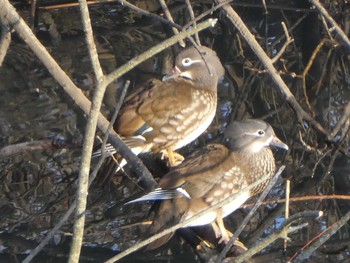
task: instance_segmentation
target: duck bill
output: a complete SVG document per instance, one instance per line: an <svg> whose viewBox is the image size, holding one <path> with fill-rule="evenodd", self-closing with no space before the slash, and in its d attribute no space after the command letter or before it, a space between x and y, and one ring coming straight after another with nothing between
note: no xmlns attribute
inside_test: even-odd
<svg viewBox="0 0 350 263"><path fill-rule="evenodd" d="M273 136L271 141L270 144L272 146L273 146L284 149L287 151L289 149L288 145L287 145L281 141L278 137L274 136Z"/></svg>
<svg viewBox="0 0 350 263"><path fill-rule="evenodd" d="M164 76L162 80L165 81L167 80L176 78L176 77L180 76L181 72L182 73L178 67L176 66L175 66L170 73Z"/></svg>

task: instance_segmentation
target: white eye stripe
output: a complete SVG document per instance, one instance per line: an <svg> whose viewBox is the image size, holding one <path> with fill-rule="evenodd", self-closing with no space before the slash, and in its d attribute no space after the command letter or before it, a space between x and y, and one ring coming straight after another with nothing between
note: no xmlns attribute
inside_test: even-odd
<svg viewBox="0 0 350 263"><path fill-rule="evenodd" d="M203 61L201 60L193 60L190 58L184 58L181 62L184 67L188 67L192 65L197 63L201 63Z"/></svg>
<svg viewBox="0 0 350 263"><path fill-rule="evenodd" d="M188 66L192 64L192 60L190 58L186 58L182 60L182 65L184 66Z"/></svg>
<svg viewBox="0 0 350 263"><path fill-rule="evenodd" d="M265 131L261 129L259 130L258 130L254 133L250 133L248 132L245 134L250 135L259 136L260 137L265 135Z"/></svg>

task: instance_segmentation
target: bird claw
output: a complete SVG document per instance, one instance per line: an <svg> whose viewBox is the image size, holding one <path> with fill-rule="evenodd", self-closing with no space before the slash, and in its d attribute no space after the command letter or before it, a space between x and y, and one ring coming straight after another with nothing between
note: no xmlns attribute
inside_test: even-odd
<svg viewBox="0 0 350 263"><path fill-rule="evenodd" d="M215 235L216 238L220 238L218 242L219 244L223 243L224 244L228 243L228 242L232 236L232 234L231 232L226 230L225 228L221 228L213 222L212 225Z"/></svg>
<svg viewBox="0 0 350 263"><path fill-rule="evenodd" d="M226 233L222 233L222 234L218 242L218 244L227 244L230 239L231 238L227 235L227 231Z"/></svg>
<svg viewBox="0 0 350 263"><path fill-rule="evenodd" d="M168 159L169 164L172 168L173 167L177 166L183 162L185 158L180 154L171 150L167 149L168 150L164 150L160 153L162 153L161 159Z"/></svg>

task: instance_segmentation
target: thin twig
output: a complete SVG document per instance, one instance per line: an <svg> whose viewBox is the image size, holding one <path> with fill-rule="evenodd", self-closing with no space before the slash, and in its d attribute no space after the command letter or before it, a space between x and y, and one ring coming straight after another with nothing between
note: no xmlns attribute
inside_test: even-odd
<svg viewBox="0 0 350 263"><path fill-rule="evenodd" d="M77 203L75 199L74 201L71 205L67 211L49 232L46 236L35 249L31 250L30 254L24 259L23 263L29 263L48 243L59 230L68 219L73 212L76 207ZM99 160L89 178L89 187L90 187L104 161L104 154L102 154L102 156ZM129 82L126 82L123 89L115 110L114 115L117 115L121 107L125 97L129 84ZM106 133L107 134L112 130L113 126L113 122L110 122L110 125L107 130Z"/></svg>
<svg viewBox="0 0 350 263"><path fill-rule="evenodd" d="M315 60L316 56L324 45L327 43L329 43L329 40L327 39L323 39L317 46L313 52L304 70L302 75L303 85L303 90L306 103L310 111L310 113L311 111L314 117L315 115L315 114L309 101L309 99L307 93L306 80L306 76L310 69L312 65Z"/></svg>
<svg viewBox="0 0 350 263"><path fill-rule="evenodd" d="M49 242L65 223L69 218L76 208L77 202L75 199L67 211L65 213L59 220L55 225L47 234L44 239L40 242L40 244L30 251L30 253L23 261L23 263L28 263L32 261L36 255L38 255L42 250ZM96 176L99 170L103 163L104 159L102 158L101 158L95 167L89 178L89 187Z"/></svg>
<svg viewBox="0 0 350 263"><path fill-rule="evenodd" d="M294 214L285 220L281 226L281 228L285 227L285 226L289 225L295 221L297 220L309 218L320 219L323 215L324 214L323 211L316 211L310 210L312 211L305 211Z"/></svg>
<svg viewBox="0 0 350 263"><path fill-rule="evenodd" d="M196 29L194 28L188 30L180 33L170 38L151 48L145 52L136 57L132 59L127 63L120 67L116 70L107 75L104 81L106 85L110 84L111 82L120 77L139 64L149 58L157 54L162 51L166 48L178 42L179 39L182 39L202 30L215 25L218 19L209 19L199 24L198 24ZM118 149L123 158L125 158L128 164L132 164L133 169L141 180L145 182L145 188L148 189L153 188L156 184L151 174L145 168L143 164L131 151L114 131L112 131L109 140L114 147ZM99 128L104 132L109 123L101 122L99 120Z"/></svg>
<svg viewBox="0 0 350 263"><path fill-rule="evenodd" d="M64 224L69 218L74 211L76 207L76 199L71 205L67 211L65 213L50 231L46 236L40 243L40 244L30 251L30 253L23 261L23 263L28 263L32 261L36 255L42 251L42 250L49 242Z"/></svg>
<svg viewBox="0 0 350 263"><path fill-rule="evenodd" d="M118 116L118 114L119 112L125 97L130 84L130 80L127 80L124 85L124 87L120 96L120 98L117 105L116 104L115 110L110 121L110 123L104 135L104 137L102 141L101 148L102 156L105 155L106 157L106 151L104 150L106 147L107 142L110 134L113 128L113 124L114 124Z"/></svg>
<svg viewBox="0 0 350 263"><path fill-rule="evenodd" d="M33 31L34 31L35 27L35 23L37 14L37 0L33 0L31 3L30 20L30 26Z"/></svg>
<svg viewBox="0 0 350 263"><path fill-rule="evenodd" d="M2 23L1 26L0 47L0 68L6 55L11 42L11 33L9 27L4 24L6 23Z"/></svg>
<svg viewBox="0 0 350 263"><path fill-rule="evenodd" d="M246 262L252 257L268 246L274 242L278 239L283 238L283 239L290 234L308 226L308 223L304 223L302 224L294 227L290 226L286 226L284 227L280 230L272 234L260 242L259 243L258 245L251 248L246 252L233 259L231 262L237 263ZM224 263L229 262L227 259Z"/></svg>
<svg viewBox="0 0 350 263"><path fill-rule="evenodd" d="M117 0L119 3L123 5L128 7L136 12L137 12L143 15L148 16L155 19L160 21L162 23L170 26L176 29L181 30L182 30L182 27L174 22L172 19L172 21L165 19L162 17L147 11L140 8L124 0Z"/></svg>
<svg viewBox="0 0 350 263"><path fill-rule="evenodd" d="M23 19L19 16L14 7L10 4L8 0L1 0L0 16L0 20L5 23L14 28L18 34L32 50L34 53L45 66L57 82L61 85L64 90L73 100L76 104L85 114L89 114L91 104L80 89L76 86L68 76L60 67L47 50L40 42L33 33ZM197 25L197 29L193 29L183 32L164 41L147 51L131 60L127 63L116 70L109 74L101 84L102 87L106 87L116 79L120 77L139 64L170 46L178 42L179 39L185 38L197 32L205 29L211 26L214 26L217 20L213 19L209 19ZM125 144L115 131L111 131L110 143L119 150L128 163L133 165L135 173L143 180L146 182L147 187L152 187L156 184L152 176L137 156L135 156L129 148ZM109 123L105 117L99 113L98 126L103 133L107 130Z"/></svg>
<svg viewBox="0 0 350 263"><path fill-rule="evenodd" d="M333 168L334 163L343 144L348 143L347 136L350 132L350 127L349 127L345 134L345 135L339 143L333 152L330 159L329 164L325 172L322 176L322 177L317 180L319 180L319 184L321 185L332 175L331 172Z"/></svg>
<svg viewBox="0 0 350 263"><path fill-rule="evenodd" d="M116 107L107 130L102 141L101 148L101 155L100 159L104 159L103 160L108 156L110 156L116 163L118 162L117 159L111 152L112 151L116 152L116 148L113 147L113 150L106 150L107 141L108 141L111 131L112 133L113 127L113 126L118 116L118 114L122 105L122 103L124 99L128 88L130 84L130 82L128 79L125 83L124 87L121 94L120 99ZM124 171L122 167L122 171Z"/></svg>
<svg viewBox="0 0 350 263"><path fill-rule="evenodd" d="M183 30L189 27L194 23L209 15L210 15L215 11L225 5L230 3L232 6L258 8L264 8L263 5L252 4L246 3L231 3L235 0L225 0L227 1L223 1L204 12L199 15L193 20L189 21L186 25L183 26ZM301 19L299 20L301 20L306 17L308 13L312 12L316 12L315 11L311 9L297 8L290 8L285 6L273 5L269 5L269 9L287 10L290 11L301 12L305 13Z"/></svg>
<svg viewBox="0 0 350 263"><path fill-rule="evenodd" d="M212 14L214 11L220 8L225 5L230 3L235 0L226 0L228 1L223 1L223 2L218 4L214 6L210 9L202 13L194 19L190 21L186 24L183 26L183 30L184 30L192 26L192 25L200 20L205 17Z"/></svg>
<svg viewBox="0 0 350 263"><path fill-rule="evenodd" d="M320 215L319 211L305 211L307 212L302 212L294 215L287 220L286 221L281 227L280 229L276 231L260 242L255 246L249 249L249 250L242 254L232 260L232 262L238 263L245 262L250 258L271 244L276 240L280 238L284 238L282 239L288 238L289 234L297 231L309 225L307 224L309 223L305 223L295 226L290 226L291 223L296 220L300 220L301 218L310 217L319 217ZM224 261L227 262L229 261Z"/></svg>
<svg viewBox="0 0 350 263"><path fill-rule="evenodd" d="M78 185L77 189L75 219L73 229L73 233L68 262L73 263L78 262L80 255L83 238L85 222L85 215L87 200L89 181L89 177L91 162L91 158L98 119L106 87L102 85L104 77L98 57L96 46L94 40L88 7L86 0L79 0L81 17L85 34L85 37L90 57L96 80L96 86L91 106L90 113L88 117L87 122L83 145L79 175Z"/></svg>
<svg viewBox="0 0 350 263"><path fill-rule="evenodd" d="M259 58L265 67L269 72L272 78L276 85L277 90L285 101L289 104L296 114L298 120L301 124L305 120L309 121L314 127L325 135L328 135L327 131L313 118L309 114L304 111L278 73L273 64L271 60L264 51L258 43L253 35L249 30L237 13L234 11L232 7L228 5L224 5L222 8L225 12L228 18L241 34L245 39L254 52ZM216 2L221 3L225 2L222 0L216 0Z"/></svg>
<svg viewBox="0 0 350 263"><path fill-rule="evenodd" d="M190 0L186 0L186 4L190 15L191 21L193 21L193 27L196 28L196 24L194 12L192 7L191 4ZM195 33L195 40L197 44L197 45L201 45L198 33L199 32Z"/></svg>
<svg viewBox="0 0 350 263"><path fill-rule="evenodd" d="M103 79L104 75L99 61L98 54L95 42L94 41L93 29L92 29L90 17L88 7L86 0L79 0L80 6L80 12L82 17L82 21L85 34L85 38L88 49L89 54L92 65L97 83L97 86L99 86Z"/></svg>
<svg viewBox="0 0 350 263"><path fill-rule="evenodd" d="M290 197L289 200L291 202L313 201L332 200L350 200L350 195L309 195L311 196L306 196ZM275 200L271 200L262 202L261 205L272 205L276 204L285 203L286 201L286 199L282 198L283 199ZM249 203L242 205L242 208L249 207L255 205L252 203Z"/></svg>
<svg viewBox="0 0 350 263"><path fill-rule="evenodd" d="M51 149L56 149L65 148L66 146L65 142L59 145L55 145L55 143L53 140L47 139L48 140L28 141L24 142L5 146L2 148L0 148L0 159L8 158L25 153L36 151L41 151Z"/></svg>
<svg viewBox="0 0 350 263"><path fill-rule="evenodd" d="M343 31L338 25L335 21L329 14L326 9L322 6L318 0L309 0L311 4L313 4L326 19L334 28L335 30L343 41L344 41L348 48L350 48L350 41L349 39Z"/></svg>
<svg viewBox="0 0 350 263"><path fill-rule="evenodd" d="M87 1L88 5L93 5L102 4L106 3L119 2L124 5L129 6L129 5L138 8L134 10L137 11L141 10L147 13L143 13L143 15L155 16L164 23L176 27L180 27L177 29L181 30L181 26L175 24L173 25L167 20L162 21L160 17L154 14L150 13L131 4L130 3L123 0L89 0ZM297 8L285 6L275 5L269 5L269 9L274 9L290 11L308 13L314 12L316 11L312 9L302 8ZM79 5L79 3L74 3L56 4L52 5L52 4L45 5L45 2L38 7L39 11L41 9L46 10L57 9L61 8L74 7ZM229 3L233 6L252 8L263 8L263 6L258 4L241 3L230 3L235 0L228 0L227 3ZM210 9L209 13L211 13L217 9L221 7L222 6L217 5L217 6ZM207 11L206 13L205 11L206 15L208 15Z"/></svg>
<svg viewBox="0 0 350 263"><path fill-rule="evenodd" d="M232 236L229 241L221 252L220 254L215 261L216 263L220 263L226 256L228 252L232 246L238 238L238 237L250 220L256 211L260 206L262 202L275 184L277 180L278 179L285 168L285 166L284 165L279 168L279 169L273 177L260 195L258 199L255 203L255 204L251 210L237 229Z"/></svg>
<svg viewBox="0 0 350 263"><path fill-rule="evenodd" d="M286 184L285 188L286 190L285 197L286 195L285 212L285 219L288 219L289 217L289 213L290 207L289 209L290 199L290 180L288 179L286 180ZM286 251L288 243L288 241L286 238L284 241L284 251Z"/></svg>
<svg viewBox="0 0 350 263"><path fill-rule="evenodd" d="M333 38L332 33L330 29L324 16L321 16L321 20L323 25L325 29L325 31L327 34L327 35L331 41L334 41L334 36Z"/></svg>
<svg viewBox="0 0 350 263"><path fill-rule="evenodd" d="M165 1L166 0L159 0L159 2L164 12L166 17L170 22L174 22L174 21ZM184 41L182 39L180 40L179 41L179 45L183 47L185 47L186 46ZM172 30L175 35L179 34L179 30L176 28L172 28Z"/></svg>
<svg viewBox="0 0 350 263"><path fill-rule="evenodd" d="M69 218L76 208L77 202L75 199L69 208L66 212L55 225L47 234L45 238L41 241L39 245L30 251L30 253L23 261L23 263L28 263L32 261L34 257L42 251L42 250L49 242L65 223ZM89 188L97 174L104 161L105 160L101 157L99 161L96 165L94 169L89 178Z"/></svg>
<svg viewBox="0 0 350 263"><path fill-rule="evenodd" d="M350 212L348 212L335 224L333 226L328 232L321 237L314 243L308 248L303 251L293 262L297 263L302 262L306 259L310 257L313 253L315 251L330 238L344 225L349 221L350 217Z"/></svg>
<svg viewBox="0 0 350 263"><path fill-rule="evenodd" d="M208 213L217 209L222 206L231 202L241 193L239 192L217 203L195 215L185 220L184 221L164 230L161 232L154 235L153 236L142 241L126 250L106 261L106 263L111 263L116 261L143 247L167 234L171 233L187 225L191 222ZM270 175L266 175L254 183L241 190L244 191L248 191L254 188L269 179Z"/></svg>
<svg viewBox="0 0 350 263"><path fill-rule="evenodd" d="M335 223L318 233L310 239L297 251L294 254L288 261L288 263L292 262L300 253L302 251L306 248L316 240L318 239L332 228L336 223Z"/></svg>
<svg viewBox="0 0 350 263"><path fill-rule="evenodd" d="M281 24L283 28L285 33L286 41L283 45L282 47L276 55L271 59L273 64L281 57L288 46L288 45L294 41L290 36L286 27L285 23L283 22L281 22Z"/></svg>
<svg viewBox="0 0 350 263"><path fill-rule="evenodd" d="M217 22L217 19L208 19L203 22L199 23L196 28L192 28L188 30L180 32L180 33L162 42L143 53L130 60L130 61L107 75L105 81L108 85L116 79L120 77L126 73L131 69L140 64L147 59L159 53L165 49L175 44L180 40L192 35L196 32L199 32L205 29L210 27L214 27Z"/></svg>
<svg viewBox="0 0 350 263"><path fill-rule="evenodd" d="M298 131L299 139L300 143L304 146L304 150L308 151L309 152L313 152L319 155L323 155L324 153L319 149L308 144L304 141L303 136L300 130Z"/></svg>

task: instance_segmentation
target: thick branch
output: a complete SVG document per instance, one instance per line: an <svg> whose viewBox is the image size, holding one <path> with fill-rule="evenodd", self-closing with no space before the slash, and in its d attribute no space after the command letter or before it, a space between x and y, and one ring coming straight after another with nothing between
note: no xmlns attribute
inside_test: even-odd
<svg viewBox="0 0 350 263"><path fill-rule="evenodd" d="M222 261L226 256L228 252L238 238L238 237L241 233L252 217L256 211L260 206L262 202L275 184L277 180L278 179L285 168L285 166L284 165L279 168L279 169L272 179L270 181L261 194L251 210L240 225L235 231L233 235L223 249L220 254L215 261L216 262L218 263Z"/></svg>
<svg viewBox="0 0 350 263"><path fill-rule="evenodd" d="M0 45L0 66L1 66L6 55L11 42L11 33L9 28L4 24L2 24L1 27Z"/></svg>
<svg viewBox="0 0 350 263"><path fill-rule="evenodd" d="M189 36L196 32L215 25L216 20L210 19L198 25L196 29L189 30L171 38L132 60L128 63L110 74L104 80L97 61L96 63L97 56L96 52L92 50L92 57L95 57L94 67L98 80L98 92L95 94L92 105L79 88L76 87L72 81L51 56L46 49L38 40L22 18L18 14L13 6L6 0L0 0L1 9L0 10L0 18L2 22L14 28L19 35L33 51L46 67L51 74L71 97L75 102L85 113L89 113L91 108L90 119L88 122L85 138L84 146L82 154L82 162L80 174L80 180L85 187L79 189L78 194L82 199L86 200L86 187L88 183L88 176L90 169L90 158L92 150L92 145L87 141L94 136L96 128L96 123L98 123L100 129L105 132L109 123L99 112L103 95L105 91L106 86L145 60L160 52L164 49L174 44L179 40ZM126 154L122 156L130 163L135 162L136 172L142 178L148 178L148 185L154 185L155 183L150 173L144 168L142 163L137 158L121 140L115 132L114 134L112 144L117 141L119 151ZM84 202L82 202L82 206L77 215L81 220L79 224L74 227L78 228L83 229L84 220L82 215L85 208ZM92 31L88 37L89 43L92 44ZM71 260L75 262L79 256L78 254ZM77 243L81 243L81 240Z"/></svg>
<svg viewBox="0 0 350 263"><path fill-rule="evenodd" d="M334 20L328 13L326 9L322 6L318 0L309 0L318 10L333 27L340 37L344 42L347 46L349 49L350 47L350 42L347 36Z"/></svg>
<svg viewBox="0 0 350 263"><path fill-rule="evenodd" d="M286 238L289 234L297 231L309 225L306 223L302 224L294 227L289 225L286 226L272 234L263 240L256 246L250 249L246 252L242 254L235 258L231 261L226 260L225 263L228 262L233 262L238 263L245 262L253 256L261 251L269 245L276 241L278 239L282 238Z"/></svg>
<svg viewBox="0 0 350 263"><path fill-rule="evenodd" d="M269 72L273 80L276 84L277 91L279 92L284 100L287 101L290 106L295 112L300 123L304 120L308 121L323 134L327 135L327 131L315 120L307 113L303 109L299 104L287 86L282 79L273 65L271 60L264 51L258 43L253 35L249 30L237 13L235 12L231 6L226 5L221 8L225 11L227 17L237 29L245 39L254 52L261 61L265 67ZM225 2L222 0L215 0L219 3Z"/></svg>
<svg viewBox="0 0 350 263"><path fill-rule="evenodd" d="M89 114L91 103L85 96L81 90L77 87L51 56L42 44L38 40L23 19L19 16L14 7L10 4L8 0L0 0L0 18L3 23L5 23L14 28L19 35L26 43L45 66L58 83L62 86L65 91L84 112L84 113ZM193 34L211 26L215 26L216 20L208 19L202 23L198 24L197 28L185 31L161 43L133 59L108 75L101 84L101 86L106 86L139 64L170 46L176 43L179 39L183 39ZM142 162L138 159L113 130L110 136L110 141L113 146L119 150L128 163L132 164L135 172L141 179L145 181L145 186L150 187L154 186L155 182L152 176L144 166ZM99 113L98 126L102 133L106 131L109 123L105 117Z"/></svg>
<svg viewBox="0 0 350 263"><path fill-rule="evenodd" d="M76 207L77 203L76 199L67 211L50 231L46 236L35 249L33 249L23 262L23 263L27 263L31 261L48 243L54 235L62 226L68 219L73 212ZM130 82L127 82L124 87L122 93L116 106L116 109L113 116L107 132L106 135L107 136L109 132L113 129L113 125L112 124L114 121L121 107L125 97ZM90 187L100 168L104 162L105 156L104 152L103 154L102 152L102 156L94 168L93 172L90 174L89 183L89 187ZM105 139L104 139L104 145L105 143Z"/></svg>
<svg viewBox="0 0 350 263"><path fill-rule="evenodd" d="M111 263L116 261L147 245L163 236L173 232L180 228L181 228L187 225L191 222L195 220L212 211L214 211L223 206L235 200L240 193L241 192L234 194L227 198L213 205L188 219L184 220L184 221L164 230L164 231L158 233L147 239L142 241L126 250L122 252L116 256L106 261L106 263ZM241 191L248 191L254 188L269 179L270 175L266 175L259 180L245 188Z"/></svg>
<svg viewBox="0 0 350 263"><path fill-rule="evenodd" d="M79 260L83 238L85 222L85 216L87 201L90 168L91 164L91 155L93 150L94 138L96 131L98 118L104 95L106 88L102 83L104 77L98 57L96 46L94 40L92 28L87 4L85 0L80 0L80 8L86 41L88 48L93 69L95 74L96 82L96 86L91 106L90 113L88 117L84 139L79 176L76 200L76 204L75 219L73 229L73 235L68 262L71 263L78 262Z"/></svg>
<svg viewBox="0 0 350 263"><path fill-rule="evenodd" d="M308 248L303 251L295 260L294 262L304 262L304 260L310 257L313 253L315 251L322 245L330 238L343 226L349 221L350 217L350 212L349 212L343 217L335 224L333 226L327 233L323 235L315 242Z"/></svg>

